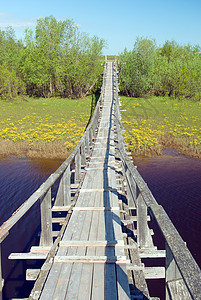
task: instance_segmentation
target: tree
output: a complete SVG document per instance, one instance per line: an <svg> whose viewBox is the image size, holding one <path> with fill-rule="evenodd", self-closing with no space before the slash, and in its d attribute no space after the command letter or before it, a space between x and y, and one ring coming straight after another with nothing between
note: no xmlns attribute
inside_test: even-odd
<svg viewBox="0 0 201 300"><path fill-rule="evenodd" d="M4 99L12 99L16 97L21 94L25 94L25 85L23 81L19 78L14 70L10 71L7 65L6 64L2 64L1 66L0 64L0 97Z"/></svg>
<svg viewBox="0 0 201 300"><path fill-rule="evenodd" d="M155 41L147 39L137 38L132 51L128 51L125 49L124 53L119 56L119 60L122 64L121 71L121 90L128 95L138 97L142 96L146 93L151 89L151 81L154 68L155 46Z"/></svg>
<svg viewBox="0 0 201 300"><path fill-rule="evenodd" d="M28 93L35 94L39 96L49 97L58 95L64 97L82 97L92 83L101 72L99 60L99 57L104 46L104 41L96 37L91 38L86 34L80 32L72 20L58 21L53 17L52 16L42 19L38 19L36 27L35 36L28 30L26 31L25 42L26 47L25 47L23 55L21 69L25 80L27 84L27 89Z"/></svg>

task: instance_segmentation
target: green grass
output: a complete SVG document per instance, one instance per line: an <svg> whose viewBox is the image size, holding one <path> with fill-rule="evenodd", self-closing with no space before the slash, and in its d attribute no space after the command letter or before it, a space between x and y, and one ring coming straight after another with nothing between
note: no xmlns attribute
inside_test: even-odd
<svg viewBox="0 0 201 300"><path fill-rule="evenodd" d="M28 99L28 101L16 101L12 102L0 100L0 109L1 113L0 118L0 155L5 155L14 154L20 155L25 152L26 156L40 156L40 148L43 152L43 156L49 156L48 149L50 149L50 154L57 157L64 156L75 147L83 133L89 119L91 111L92 96L86 97L88 98L75 100L54 98L48 99Z"/></svg>
<svg viewBox="0 0 201 300"><path fill-rule="evenodd" d="M122 103L122 110L126 110L126 112L122 111L122 118L124 122L124 126L127 131L125 135L126 140L129 145L131 150L140 154L159 153L163 147L169 146L173 147L186 154L197 157L201 157L201 102L194 102L190 100L185 100L181 101L172 99L167 97L133 98L121 97Z"/></svg>

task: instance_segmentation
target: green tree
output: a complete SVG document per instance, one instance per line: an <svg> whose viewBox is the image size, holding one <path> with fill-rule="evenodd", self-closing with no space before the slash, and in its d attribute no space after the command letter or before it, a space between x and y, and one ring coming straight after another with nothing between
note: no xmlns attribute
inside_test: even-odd
<svg viewBox="0 0 201 300"><path fill-rule="evenodd" d="M21 68L24 78L27 84L27 89L29 93L38 95L39 96L49 97L58 95L64 97L82 97L96 78L101 72L99 60L99 57L104 46L104 41L96 37L91 38L87 35L80 32L72 20L58 21L53 17L51 16L43 19L38 19L36 27L35 35L29 30L26 31L25 42L25 48L23 54Z"/></svg>
<svg viewBox="0 0 201 300"><path fill-rule="evenodd" d="M23 81L19 78L14 70L11 70L11 72L6 64L2 64L1 66L0 64L0 97L4 99L12 99L16 97L21 94L25 94L25 85Z"/></svg>
<svg viewBox="0 0 201 300"><path fill-rule="evenodd" d="M130 96L140 97L147 93L151 88L152 75L154 70L155 46L155 41L153 40L145 39L141 38L137 38L132 51L127 51L126 48L124 52L119 56L119 60L121 64L121 68L120 87L123 92Z"/></svg>
<svg viewBox="0 0 201 300"><path fill-rule="evenodd" d="M190 98L194 97L196 99L200 97L201 79L200 74L201 76L201 58L199 54L198 47L184 46L177 45L176 42L171 42L167 41L162 48L158 49L155 61L155 64L153 80L154 91L156 95L167 95L172 96L176 98Z"/></svg>

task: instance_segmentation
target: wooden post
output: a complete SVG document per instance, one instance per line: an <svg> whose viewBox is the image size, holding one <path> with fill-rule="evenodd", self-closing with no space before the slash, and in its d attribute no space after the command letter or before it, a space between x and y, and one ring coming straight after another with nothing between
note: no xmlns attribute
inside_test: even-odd
<svg viewBox="0 0 201 300"><path fill-rule="evenodd" d="M89 138L89 132L87 129L86 134L86 144L85 142L86 146L86 151L88 157L90 152Z"/></svg>
<svg viewBox="0 0 201 300"><path fill-rule="evenodd" d="M69 164L65 172L63 177L64 179L63 178L64 184L64 206L67 206L71 204L71 192L70 188L71 182L71 177L70 164Z"/></svg>
<svg viewBox="0 0 201 300"><path fill-rule="evenodd" d="M136 207L137 191L137 186L135 181L131 173L129 173L130 175L130 181L132 196L132 204L135 208Z"/></svg>
<svg viewBox="0 0 201 300"><path fill-rule="evenodd" d="M92 145L93 131L91 127L89 130L89 145L92 146Z"/></svg>
<svg viewBox="0 0 201 300"><path fill-rule="evenodd" d="M148 236L149 232L148 233L147 217L147 207L142 197L140 192L138 190L137 205L137 241L140 248L144 248L148 246L147 244L148 240Z"/></svg>
<svg viewBox="0 0 201 300"><path fill-rule="evenodd" d="M127 183L127 185L126 189L127 193L128 205L129 207L133 207L134 206L134 202L132 196L131 187L132 189L131 185L130 176L130 172L128 168L126 166L126 171L125 171Z"/></svg>
<svg viewBox="0 0 201 300"><path fill-rule="evenodd" d="M3 287L2 280L3 282L2 275L2 271L1 256L1 242L0 245L0 300L2 300L2 291Z"/></svg>
<svg viewBox="0 0 201 300"><path fill-rule="evenodd" d="M81 165L86 166L86 160L85 145L85 141L84 139L81 145Z"/></svg>
<svg viewBox="0 0 201 300"><path fill-rule="evenodd" d="M62 176L60 180L58 189L54 205L57 206L63 206L64 204L64 174L62 174Z"/></svg>
<svg viewBox="0 0 201 300"><path fill-rule="evenodd" d="M41 207L41 230L40 245L43 246L50 246L53 244L52 233L52 220L51 201L51 186L46 193L43 198L40 199Z"/></svg>
<svg viewBox="0 0 201 300"><path fill-rule="evenodd" d="M80 179L81 175L81 161L80 148L75 156L75 182L78 183Z"/></svg>
<svg viewBox="0 0 201 300"><path fill-rule="evenodd" d="M62 176L62 177L60 181L58 190L55 202L55 206L66 206L71 203L70 185L71 183L70 181L71 179L70 164L69 164Z"/></svg>

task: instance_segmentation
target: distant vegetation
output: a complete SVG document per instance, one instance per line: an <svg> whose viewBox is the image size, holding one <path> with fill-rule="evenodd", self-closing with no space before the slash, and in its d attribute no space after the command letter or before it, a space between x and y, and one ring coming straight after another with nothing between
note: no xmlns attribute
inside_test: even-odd
<svg viewBox="0 0 201 300"><path fill-rule="evenodd" d="M136 97L142 97L148 94L158 96L168 96L179 99L186 99L201 100L201 50L199 46L182 46L173 41L172 42L168 41L161 47L157 47L154 40L138 38L135 43L133 49L130 51L126 50L118 56L121 70L120 77L120 88L122 93L127 96Z"/></svg>
<svg viewBox="0 0 201 300"><path fill-rule="evenodd" d="M12 28L8 28L4 31L0 30L0 109L2 113L0 119L0 155L18 155L56 157L65 158L80 139L91 113L89 97L85 97L93 87L92 93L100 86L102 67L105 57L101 54L106 42L95 36L91 38L87 35L80 32L72 20L58 21L51 16L38 20L34 31L27 29L23 40L18 41ZM154 40L138 38L131 51L126 50L118 56L118 64L120 71L119 85L121 93L126 96L122 98L123 108L127 112L122 112L124 123L126 129L125 138L131 150L137 154L160 153L162 147L170 146L196 157L201 157L200 107L201 93L201 49L197 46L182 46L174 42L167 41L163 46L157 47ZM27 100L27 95L31 96L28 101L20 101L8 102L1 99L12 100L18 98ZM113 62L116 56L110 55L106 59ZM76 98L80 100L70 101L64 98ZM96 96L92 95L93 105L96 101Z"/></svg>
<svg viewBox="0 0 201 300"><path fill-rule="evenodd" d="M34 32L28 28L25 33L25 38L20 41L16 39L14 30L10 27L3 31L0 30L0 97L4 99L12 99L17 96L28 94L29 96L46 97L58 96L63 97L72 97L76 98L85 96L90 89L95 83L102 70L100 60L100 54L105 44L104 40L100 39L95 36L91 38L86 34L79 31L77 26L72 20L58 21L52 16L44 18L38 19Z"/></svg>

